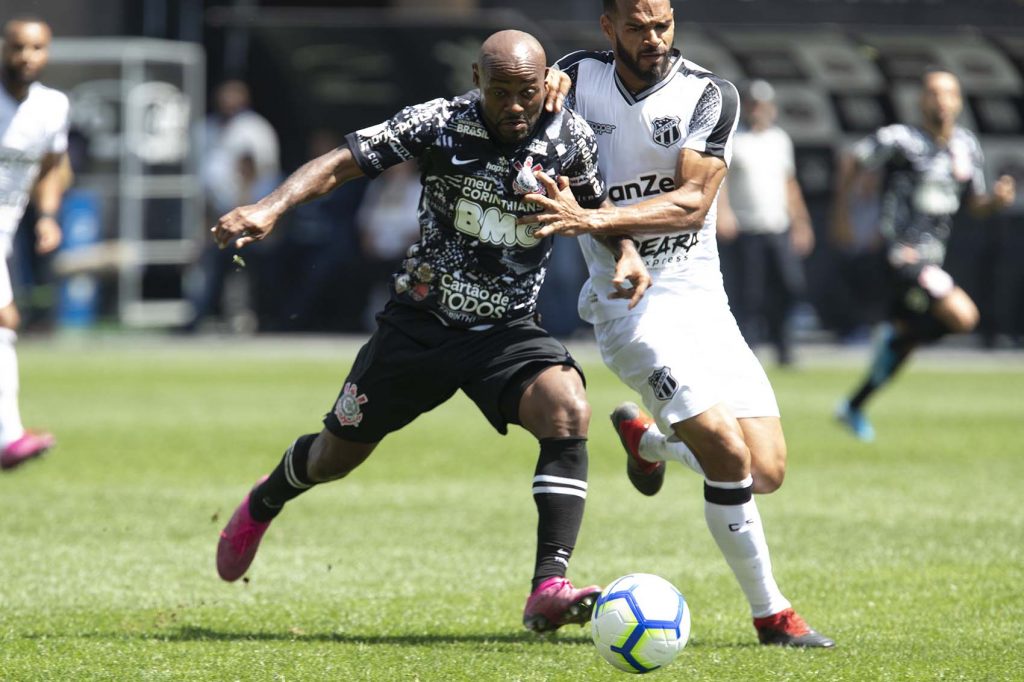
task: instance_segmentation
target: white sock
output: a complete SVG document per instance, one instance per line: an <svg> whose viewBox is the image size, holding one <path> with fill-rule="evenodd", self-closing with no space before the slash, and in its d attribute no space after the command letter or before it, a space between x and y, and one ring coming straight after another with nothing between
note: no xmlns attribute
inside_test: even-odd
<svg viewBox="0 0 1024 682"><path fill-rule="evenodd" d="M705 481L705 516L708 528L733 572L750 605L753 617L758 618L772 615L790 607L790 603L781 593L773 576L770 555L760 517L752 495L753 478L749 476L741 482L723 482Z"/></svg>
<svg viewBox="0 0 1024 682"><path fill-rule="evenodd" d="M674 435L667 437L662 434L656 425L652 424L643 435L640 440L639 449L642 458L649 461L677 461L704 477L704 472L700 464L688 446Z"/></svg>
<svg viewBox="0 0 1024 682"><path fill-rule="evenodd" d="M0 328L0 447L4 447L21 437L25 433L21 420L18 402L19 381L17 356L15 350L17 335L12 329Z"/></svg>

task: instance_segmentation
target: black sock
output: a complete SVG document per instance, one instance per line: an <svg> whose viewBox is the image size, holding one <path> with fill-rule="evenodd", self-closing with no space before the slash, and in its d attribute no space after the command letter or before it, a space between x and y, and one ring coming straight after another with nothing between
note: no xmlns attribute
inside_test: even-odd
<svg viewBox="0 0 1024 682"><path fill-rule="evenodd" d="M852 409L859 410L871 395L891 379L905 362L919 341L915 335L906 331L893 333L883 346L877 349L867 376L859 388L849 400L849 404Z"/></svg>
<svg viewBox="0 0 1024 682"><path fill-rule="evenodd" d="M309 452L317 434L308 434L299 437L285 453L281 461L265 481L256 487L250 495L249 511L254 520L264 522L272 520L281 510L285 503L306 491L316 483L307 476L307 463Z"/></svg>
<svg viewBox="0 0 1024 682"><path fill-rule="evenodd" d="M538 512L537 552L532 587L534 591L544 579L554 576L564 577L577 537L583 516L587 486L588 457L585 438L569 437L565 438L548 438L540 440L540 453L533 481L533 494Z"/></svg>

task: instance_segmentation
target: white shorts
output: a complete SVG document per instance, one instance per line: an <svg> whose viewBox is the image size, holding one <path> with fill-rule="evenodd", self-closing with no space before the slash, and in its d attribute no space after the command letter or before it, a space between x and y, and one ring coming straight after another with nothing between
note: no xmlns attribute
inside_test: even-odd
<svg viewBox="0 0 1024 682"><path fill-rule="evenodd" d="M5 307L13 302L13 295L12 284L8 267L6 253L0 253L0 308Z"/></svg>
<svg viewBox="0 0 1024 682"><path fill-rule="evenodd" d="M700 414L717 404L722 403L738 418L761 417L778 417L780 413L772 387L760 363L743 338L727 304L696 293L692 296L671 296L671 306L651 306L642 314L623 317L595 324L595 334L604 362L622 381L640 394L643 402L664 435L672 433L672 425Z"/></svg>

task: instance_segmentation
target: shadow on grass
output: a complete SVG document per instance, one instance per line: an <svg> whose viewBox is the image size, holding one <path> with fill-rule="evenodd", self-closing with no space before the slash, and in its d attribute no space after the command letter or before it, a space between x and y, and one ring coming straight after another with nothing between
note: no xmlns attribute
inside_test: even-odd
<svg viewBox="0 0 1024 682"><path fill-rule="evenodd" d="M140 639L170 642L194 642L269 641L357 644L376 644L414 646L445 644L474 643L478 644L493 643L535 644L592 645L589 636L540 636L526 631L516 632L457 634L434 633L428 634L372 634L288 631L276 632L256 632L222 631L200 626L181 626L164 632L139 634Z"/></svg>
<svg viewBox="0 0 1024 682"><path fill-rule="evenodd" d="M517 632L453 634L436 633L426 634L373 634L293 631L252 632L229 630L218 630L201 626L181 626L154 631L128 633L96 631L78 634L70 637L103 640L114 640L130 638L150 641L174 643L205 642L295 642L406 646L431 646L449 644L517 644L538 645L555 644L567 646L593 645L588 631L584 629L578 634L570 630L548 635L538 635L527 631ZM687 649L754 649L762 646L755 641L691 639L687 645ZM54 638L54 634L24 633L22 639Z"/></svg>
<svg viewBox="0 0 1024 682"><path fill-rule="evenodd" d="M459 634L396 634L392 635L351 633L258 632L220 631L200 626L183 626L161 633L143 633L139 635L140 639L170 642L196 642L267 641L355 644L416 646L469 643L480 644L494 643L529 644L554 644L574 646L582 645L593 646L588 630L582 630L583 635L565 631L551 635L538 635L527 631L517 632ZM757 641L727 641L691 640L686 648L733 649L752 649L762 647Z"/></svg>

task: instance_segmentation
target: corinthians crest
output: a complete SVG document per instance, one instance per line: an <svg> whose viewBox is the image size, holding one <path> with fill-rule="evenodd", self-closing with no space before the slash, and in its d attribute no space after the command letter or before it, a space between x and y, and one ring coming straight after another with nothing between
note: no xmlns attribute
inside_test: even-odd
<svg viewBox="0 0 1024 682"><path fill-rule="evenodd" d="M368 402L366 395L360 393L355 383L346 382L334 408L334 413L341 426L359 426L363 418L361 406Z"/></svg>
<svg viewBox="0 0 1024 682"><path fill-rule="evenodd" d="M647 380L648 384L652 387L655 397L660 400L669 400L678 388L678 382L672 375L670 370L667 366L663 366L652 373Z"/></svg>
<svg viewBox="0 0 1024 682"><path fill-rule="evenodd" d="M681 138L680 123L680 118L673 116L655 118L652 123L653 125L652 135L655 142L664 147L669 147L676 143Z"/></svg>

